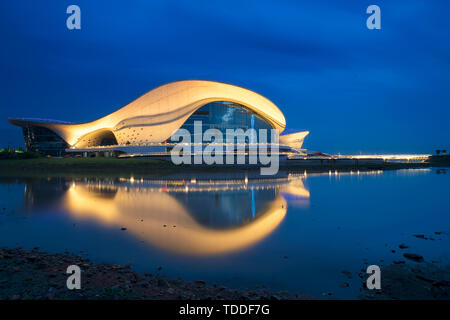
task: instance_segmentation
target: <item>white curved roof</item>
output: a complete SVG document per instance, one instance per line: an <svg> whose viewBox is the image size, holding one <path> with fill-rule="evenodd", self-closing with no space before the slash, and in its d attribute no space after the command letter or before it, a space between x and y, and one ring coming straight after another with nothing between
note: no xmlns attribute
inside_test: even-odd
<svg viewBox="0 0 450 320"><path fill-rule="evenodd" d="M269 100L256 92L234 85L219 82L200 80L183 80L169 83L156 88L143 95L120 109L95 121L78 124L39 123L39 125L53 130L72 146L82 145L83 136L86 141L89 134L98 130L112 130L119 144L124 144L132 138L134 143L155 143L165 141L180 127L195 110L208 103L216 101L228 101L240 104L259 115L281 133L284 129L286 124L284 116L277 106ZM24 121L16 120L10 120L11 124L24 125Z"/></svg>

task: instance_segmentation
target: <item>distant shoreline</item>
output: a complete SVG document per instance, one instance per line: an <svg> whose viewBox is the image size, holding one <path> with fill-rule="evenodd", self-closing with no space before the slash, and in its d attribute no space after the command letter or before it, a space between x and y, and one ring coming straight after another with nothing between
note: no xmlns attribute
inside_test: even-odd
<svg viewBox="0 0 450 320"><path fill-rule="evenodd" d="M102 173L106 174L115 173L133 173L160 174L203 171L207 172L212 171L230 172L249 171L259 171L260 166L242 165L187 165L177 166L168 161L155 159L143 158L128 158L124 159L114 158L36 158L34 159L4 159L0 160L0 175L47 173L84 173L88 174L97 173ZM288 171L292 172L301 171L323 172L339 170L347 171L356 170L364 171L369 170L386 170L412 168L424 168L436 166L443 167L450 167L450 164L446 162L402 163L371 163L358 165L333 163L328 162L323 164L318 163L313 165L309 162L304 164L300 161L291 164L284 162L280 162L280 171Z"/></svg>

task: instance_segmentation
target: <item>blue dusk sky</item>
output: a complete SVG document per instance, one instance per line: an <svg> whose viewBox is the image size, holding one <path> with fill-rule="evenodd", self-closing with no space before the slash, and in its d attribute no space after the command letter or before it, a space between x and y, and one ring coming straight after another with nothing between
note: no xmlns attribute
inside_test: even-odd
<svg viewBox="0 0 450 320"><path fill-rule="evenodd" d="M336 153L430 153L437 149L450 149L450 1L407 0L341 1L230 1L175 1L31 0L1 0L0 5L0 144L24 145L20 129L7 123L7 117L36 117L80 122L89 121L112 112L155 87L172 81L184 79L203 79L221 81L249 88L271 99L284 112L289 130L304 129L311 131L304 144L307 149ZM81 9L81 30L68 30L66 26L66 7L76 3ZM381 9L381 30L369 30L366 26L366 7L376 3Z"/></svg>

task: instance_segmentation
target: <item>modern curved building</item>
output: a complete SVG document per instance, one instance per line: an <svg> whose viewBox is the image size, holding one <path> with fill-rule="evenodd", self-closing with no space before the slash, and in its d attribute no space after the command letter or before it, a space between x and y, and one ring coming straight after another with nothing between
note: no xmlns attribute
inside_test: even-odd
<svg viewBox="0 0 450 320"><path fill-rule="evenodd" d="M22 127L27 150L59 156L67 152L116 151L127 153L159 153L167 151L167 145L171 143L171 137L180 127L193 133L194 121L202 121L203 129L257 129L276 129L280 135L284 130L286 125L285 117L276 105L262 95L238 86L213 81L193 80L184 80L166 84L152 90L116 111L99 119L89 122L75 124L41 119L7 119L10 123ZM280 136L279 143L292 149L293 152L300 152L304 139L309 132L304 131Z"/></svg>

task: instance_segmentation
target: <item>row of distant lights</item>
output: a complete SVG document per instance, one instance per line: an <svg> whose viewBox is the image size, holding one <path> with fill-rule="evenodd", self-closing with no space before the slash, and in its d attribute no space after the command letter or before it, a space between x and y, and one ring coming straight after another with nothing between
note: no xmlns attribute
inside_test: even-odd
<svg viewBox="0 0 450 320"><path fill-rule="evenodd" d="M127 178L119 178L119 182L142 183L156 183L163 184L167 185L169 183L181 185L185 185L186 183L202 185L208 185L215 184L213 185L222 184L242 184L243 181L247 185L249 181L248 176L243 179L237 179L215 180L212 179L208 180L201 180L197 181L197 179L193 178L188 181L184 179L178 180L157 180L151 179L145 180L142 178L138 180L133 177ZM286 178L277 178L275 179L252 179L252 183L271 183L275 182L278 183L288 181L292 179Z"/></svg>
<svg viewBox="0 0 450 320"><path fill-rule="evenodd" d="M223 180L203 180L197 181L197 179L193 178L187 183L185 179L179 180L173 180L169 183L177 184L184 187L184 189L188 188L187 184L208 185L217 185L226 184L227 186L232 185L242 185L242 181L246 185L248 185L248 176L243 179ZM265 179L252 179L253 182L257 182L272 183L276 182L277 183L288 182L299 179L305 178L309 175L306 170L301 174L289 174L287 178ZM343 171L339 172L338 170L329 170L328 173L329 176L348 175L375 175L382 174L384 170L359 171L361 170L353 171L354 170L347 171ZM132 176L129 178L119 178L119 182L128 182L132 184L141 183L139 184L150 183L163 184L167 186L169 180L144 180L144 178L140 178L139 181ZM114 181L102 182L104 181L98 181L95 183L98 187L106 184L114 187ZM314 173L311 175L325 175L322 173ZM75 183L73 181L73 186Z"/></svg>
<svg viewBox="0 0 450 320"><path fill-rule="evenodd" d="M226 186L221 188L216 187L214 188L195 188L190 191L209 191L232 190L244 190L248 189L248 177L246 177L242 180L237 179L233 180L216 180L198 181L194 178L190 180L189 184L206 185L219 185L225 182ZM178 183L179 185L185 187L179 187L167 186L167 180L145 180L142 178L137 180L133 177L128 178L120 178L119 181L124 182L130 182L131 184L148 182L166 184L166 187L162 188L147 188L144 190L155 191L166 191L170 188L170 191L183 191L187 192L190 190L184 179L182 180L173 180L172 183ZM360 171L361 170L353 171L354 170L346 171L328 170L328 176L355 175L378 175L383 173L383 170ZM301 174L289 174L287 178L269 179L255 179L254 181L274 182L291 181L307 177L308 174L306 170ZM94 183L84 180L90 185L95 185L107 189L116 189L115 181L98 181ZM258 185L252 185L251 189L260 190L273 189L277 186ZM431 170L430 168L419 168L417 169L404 169L408 171L421 172L427 172ZM74 180L71 185L74 189L76 185ZM230 185L241 185L238 187L230 187ZM317 175L325 175L322 173L317 173ZM242 186L242 182L244 182L245 186ZM128 186L124 189L128 190ZM396 173L399 174L402 170Z"/></svg>
<svg viewBox="0 0 450 320"><path fill-rule="evenodd" d="M127 178L120 178L119 181L124 182L128 182L131 184L160 183L165 185L164 187L152 188L146 188L142 190L152 192L156 191L163 192L167 191L176 192L186 192L193 191L197 192L206 191L222 191L245 190L249 189L248 182L248 177L246 177L242 180L222 180L198 181L195 179L191 179L188 183L184 180L175 180L171 182L178 185L180 187L167 185L167 180L145 180L142 178L138 180L133 177ZM257 181L264 181L264 184L250 186L250 190L271 190L280 186L279 184L274 186L266 184L271 181L286 183L291 179L269 179L254 179ZM99 181L93 183L87 182L89 186L94 186L98 188L111 189L118 189L112 181L105 182ZM211 185L212 183L216 187L199 187L203 185ZM76 184L72 181L72 187L75 188ZM125 186L124 190L128 191L128 186ZM138 187L135 189L139 190L142 188ZM195 185L194 189L191 187Z"/></svg>
<svg viewBox="0 0 450 320"><path fill-rule="evenodd" d="M271 143L259 143L255 144L243 143L213 143L215 142L209 143L173 143L169 142L165 143L164 142L154 143L139 143L141 142L135 143L131 144L117 144L113 145L95 146L87 146L80 149L107 149L113 147L135 147L139 146L143 147L148 146L148 147L155 146L174 146L179 145L183 146L183 145L187 146L192 145L190 146L217 145L222 145L226 146L230 145L243 146L253 146L256 148L261 145L271 146ZM76 147L71 145L70 149L79 149Z"/></svg>
<svg viewBox="0 0 450 320"><path fill-rule="evenodd" d="M145 188L141 190L151 193L152 192L169 192L167 191L174 192L202 192L209 191L207 192L220 191L231 191L248 190L248 186L237 186L233 187L227 186L219 187L199 188L195 187L191 188L187 184L185 187L165 188ZM250 189L253 190L271 190L275 189L280 186L251 186ZM107 189L117 189L117 187L98 185L106 190ZM129 187L125 185L124 190L129 192ZM142 189L138 187L132 189L139 191ZM72 188L76 187L76 183L72 183Z"/></svg>
<svg viewBox="0 0 450 320"><path fill-rule="evenodd" d="M209 191L232 190L244 190L248 189L248 177L245 177L244 180L227 180L226 187L218 188L196 188L190 191L202 192L200 191ZM353 175L375 175L382 174L384 170L359 171L361 170L353 171L354 170L340 172L337 170L333 171L329 169L328 176ZM289 174L287 178L283 179L271 179L269 180L280 182L280 180L290 181L298 179L307 177L307 173L306 169L302 175L295 175ZM278 186L255 186L255 185L251 187L251 189L260 190L273 189ZM185 185L184 188L170 188L170 190L175 192L179 191L183 191L187 192L190 190L188 185ZM245 186L233 187L229 187L230 183L228 182L234 182L236 184L242 185L242 181L244 182ZM220 184L219 180L210 180L209 183L203 182L204 183L211 184L212 181L214 185L215 184ZM165 191L167 188L150 188L149 190L154 190ZM137 181L131 176L128 180L131 184L135 183ZM189 184L197 184L197 179L191 179ZM178 182L181 184L186 184L184 179ZM144 178L140 178L140 183L144 182ZM160 182L167 183L164 179ZM120 179L127 181L127 179Z"/></svg>
<svg viewBox="0 0 450 320"><path fill-rule="evenodd" d="M353 174L360 175L375 175L382 174L384 170L361 171L363 172L359 171L361 170L353 171L354 170L339 172L336 169L334 172L331 170L329 170L328 174L329 176L336 175L334 176L343 175L355 175Z"/></svg>
<svg viewBox="0 0 450 320"><path fill-rule="evenodd" d="M210 188L195 187L190 189L188 184L197 185L208 184L208 185L212 184L216 185L221 184L220 180L210 180L209 182L203 181L198 182L195 178L191 179L187 185L184 179L177 181L185 187L172 187L152 188L148 188L144 189L151 192L154 191L164 192L169 190L172 192L187 192L192 191L192 192L215 191L223 191L248 190L248 177L246 177L242 180L223 180L226 181L225 186L219 187L208 187ZM257 185L252 185L251 188L253 190L269 190L274 189L279 186ZM144 183L144 179L142 178L138 181L135 180L133 176L128 179L121 179L129 182L133 184L137 182ZM164 180L154 180L150 182L157 182L168 183ZM125 190L128 190L128 187L125 187ZM242 186L242 181L245 183ZM230 186L231 185L238 185L236 186ZM137 189L140 190L140 188Z"/></svg>
<svg viewBox="0 0 450 320"><path fill-rule="evenodd" d="M354 159L359 159L363 158L365 159L369 158L373 159L394 160L416 160L414 159L420 160L427 159L432 154L396 154L388 155L390 154L385 154L383 155L353 155L349 156L345 155L338 155L339 158L343 158L350 157Z"/></svg>

